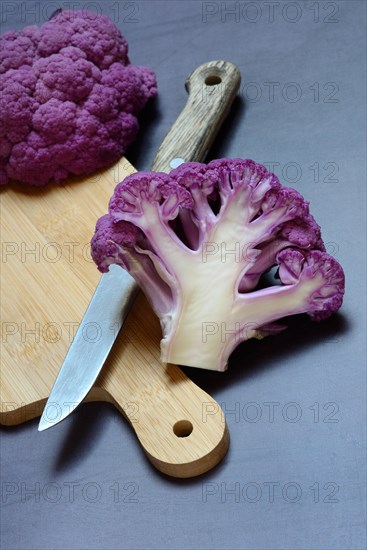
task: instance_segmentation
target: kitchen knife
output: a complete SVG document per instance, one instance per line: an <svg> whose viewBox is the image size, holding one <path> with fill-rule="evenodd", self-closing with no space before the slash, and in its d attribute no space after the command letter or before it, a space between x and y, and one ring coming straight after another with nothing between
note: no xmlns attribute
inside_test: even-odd
<svg viewBox="0 0 367 550"><path fill-rule="evenodd" d="M38 429L42 431L58 423L69 415L85 398L93 386L100 372L121 327L138 292L137 284L129 274L118 266L112 265L108 273L103 274L64 360L41 417ZM188 78L185 83L189 96L186 105L160 146L152 165L152 170L166 172L184 162L191 161L203 161L218 131L232 104L240 85L240 72L236 66L227 61L212 61L198 67ZM57 417L49 418L48 411L56 406L58 411ZM91 328L98 332L98 341L88 334Z"/></svg>

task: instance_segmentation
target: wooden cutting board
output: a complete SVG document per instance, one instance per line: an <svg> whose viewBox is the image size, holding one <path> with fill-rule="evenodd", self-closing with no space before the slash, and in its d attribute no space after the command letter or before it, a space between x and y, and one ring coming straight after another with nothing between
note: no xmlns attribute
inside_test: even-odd
<svg viewBox="0 0 367 550"><path fill-rule="evenodd" d="M101 276L90 257L90 242L97 219L107 212L108 202L117 183L135 170L124 157L114 167L91 176L71 179L64 184L38 189L14 183L1 190L1 396L0 423L8 425L18 424L40 415L70 344ZM220 461L228 449L229 437L222 410L211 397L197 386L176 366L161 364L159 345L161 332L158 320L140 292L95 385L85 401L107 401L113 403L130 422L150 461L162 472L178 477L190 477L207 471ZM169 160L175 157L198 160L210 145L238 89L240 76L229 62L212 62L199 67L185 83L190 93L188 103L160 148L154 163L154 169L169 169ZM57 417L57 404L50 404L47 413L50 419ZM91 326L87 338L98 338L98 327ZM220 84L222 88L211 96L209 92ZM190 119L200 123L188 130ZM207 117L201 116L204 108Z"/></svg>

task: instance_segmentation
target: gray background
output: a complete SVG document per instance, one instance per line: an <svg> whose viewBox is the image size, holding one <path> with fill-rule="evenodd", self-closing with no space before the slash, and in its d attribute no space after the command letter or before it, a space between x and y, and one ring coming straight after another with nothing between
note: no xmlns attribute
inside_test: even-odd
<svg viewBox="0 0 367 550"><path fill-rule="evenodd" d="M238 2L236 15L225 10L235 7L234 2L164 1L110 1L93 3L114 20L128 40L132 62L154 68L159 82L159 99L144 112L138 141L126 156L140 169L147 169L163 137L185 103L184 79L196 66L208 60L226 59L238 64L243 80L239 97L209 157L242 156L273 165L282 182L296 188L311 201L313 215L321 225L327 248L345 267L347 286L345 301L340 314L318 326L302 316L291 321L289 331L261 342L247 342L234 353L226 375L187 369L188 374L223 406L231 434L231 450L218 468L196 479L180 481L159 474L147 461L127 423L107 404L82 405L78 412L53 429L38 434L36 420L15 428L2 428L1 458L2 488L1 546L5 549L78 548L110 549L360 549L365 548L365 457L366 453L365 294L365 122L366 2L359 1ZM44 21L57 6L67 7L67 2L26 2L2 3L2 31ZM93 8L92 3L74 2L75 8Z"/></svg>

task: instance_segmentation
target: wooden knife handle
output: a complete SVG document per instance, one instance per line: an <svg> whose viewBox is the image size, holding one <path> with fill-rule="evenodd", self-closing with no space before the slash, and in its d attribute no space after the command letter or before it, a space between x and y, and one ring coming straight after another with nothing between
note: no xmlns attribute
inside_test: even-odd
<svg viewBox="0 0 367 550"><path fill-rule="evenodd" d="M223 121L227 115L240 86L241 76L237 66L227 61L211 61L196 68L187 79L185 85L189 95L187 103L160 146L152 164L152 170L157 171L168 172L182 162L191 161L203 161L215 138Z"/></svg>

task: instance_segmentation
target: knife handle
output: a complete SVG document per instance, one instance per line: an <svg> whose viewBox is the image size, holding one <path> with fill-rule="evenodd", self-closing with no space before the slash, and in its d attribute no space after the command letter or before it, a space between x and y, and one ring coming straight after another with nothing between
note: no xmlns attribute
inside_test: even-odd
<svg viewBox="0 0 367 550"><path fill-rule="evenodd" d="M216 136L223 121L227 115L240 86L241 77L240 72L235 65L227 61L212 61L204 64L195 69L187 79L185 85L189 95L187 103L164 139L153 161L151 170L155 171L168 172L183 162L193 161L202 162L205 158Z"/></svg>

